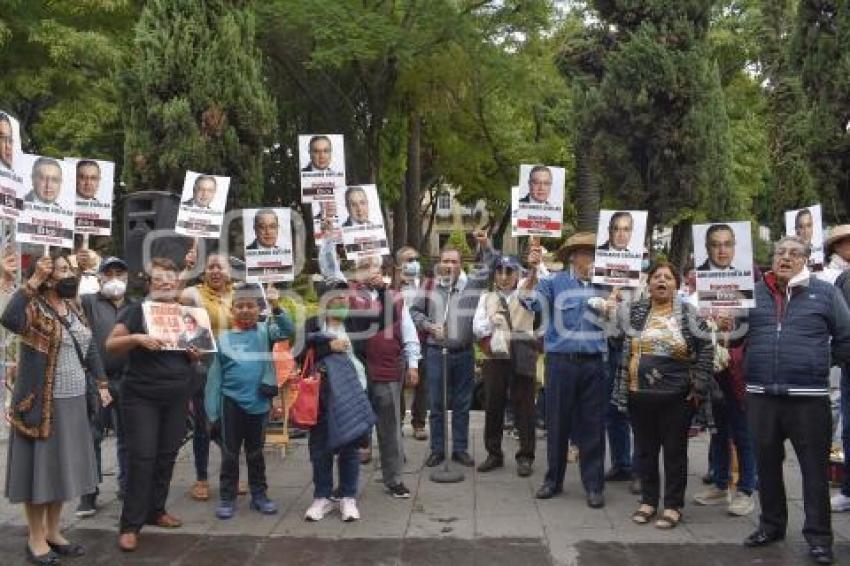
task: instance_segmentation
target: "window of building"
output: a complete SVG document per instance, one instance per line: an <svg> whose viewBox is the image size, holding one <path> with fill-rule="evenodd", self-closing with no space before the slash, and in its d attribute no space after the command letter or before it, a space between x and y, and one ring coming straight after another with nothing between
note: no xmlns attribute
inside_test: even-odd
<svg viewBox="0 0 850 566"><path fill-rule="evenodd" d="M451 210L451 194L445 191L440 193L439 192L437 206L438 210Z"/></svg>

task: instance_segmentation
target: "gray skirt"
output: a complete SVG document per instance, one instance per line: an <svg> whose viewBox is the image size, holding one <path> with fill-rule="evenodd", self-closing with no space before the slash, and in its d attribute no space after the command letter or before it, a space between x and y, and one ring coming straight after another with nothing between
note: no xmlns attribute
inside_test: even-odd
<svg viewBox="0 0 850 566"><path fill-rule="evenodd" d="M86 396L54 399L54 417L50 436L43 440L33 440L21 435L15 428L11 430L8 447L5 495L11 503L29 503L38 504L69 501L95 491L98 481L92 434L87 414Z"/></svg>

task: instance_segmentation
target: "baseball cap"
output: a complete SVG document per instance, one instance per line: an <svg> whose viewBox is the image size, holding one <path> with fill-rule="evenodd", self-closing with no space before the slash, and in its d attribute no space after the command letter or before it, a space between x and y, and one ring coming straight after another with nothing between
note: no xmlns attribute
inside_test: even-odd
<svg viewBox="0 0 850 566"><path fill-rule="evenodd" d="M127 271L127 265L125 261L115 256L109 256L101 261L98 271L100 273L104 272L110 268L118 268Z"/></svg>
<svg viewBox="0 0 850 566"><path fill-rule="evenodd" d="M515 256L507 255L503 255L496 261L495 270L504 269L508 269L518 271L521 269L521 265L519 261Z"/></svg>

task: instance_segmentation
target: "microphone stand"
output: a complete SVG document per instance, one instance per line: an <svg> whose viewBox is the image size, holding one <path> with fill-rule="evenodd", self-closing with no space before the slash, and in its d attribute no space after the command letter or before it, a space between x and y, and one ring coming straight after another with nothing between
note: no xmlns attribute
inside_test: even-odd
<svg viewBox="0 0 850 566"><path fill-rule="evenodd" d="M443 426L443 453L444 457L442 465L430 473L430 480L436 483L457 483L464 480L464 475L461 470L455 469L450 465L449 434L448 385L448 360L449 352L447 344L448 328L448 318L452 297L456 290L453 283L448 293L443 325L443 344L441 349L442 361L442 404L443 410L442 414Z"/></svg>

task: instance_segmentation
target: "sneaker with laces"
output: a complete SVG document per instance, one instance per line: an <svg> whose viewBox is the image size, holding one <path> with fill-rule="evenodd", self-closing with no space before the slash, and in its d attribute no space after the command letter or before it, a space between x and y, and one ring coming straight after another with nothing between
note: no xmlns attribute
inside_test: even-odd
<svg viewBox="0 0 850 566"><path fill-rule="evenodd" d="M401 482L400 482L387 487L387 491L393 498L402 499L406 499L410 498L411 494L410 490Z"/></svg>
<svg viewBox="0 0 850 566"><path fill-rule="evenodd" d="M729 495L728 490L722 490L714 486L710 486L709 488L696 494L693 499L696 504L703 505L716 505L724 503L728 501L728 497Z"/></svg>
<svg viewBox="0 0 850 566"><path fill-rule="evenodd" d="M305 520L315 522L320 521L330 512L334 509L334 504L329 498L316 498L305 513Z"/></svg>
<svg viewBox="0 0 850 566"><path fill-rule="evenodd" d="M739 491L734 494L731 499L727 508L727 512L731 515L738 516L746 516L753 512L754 508L753 496Z"/></svg>
<svg viewBox="0 0 850 566"><path fill-rule="evenodd" d="M846 496L839 492L830 499L831 512L845 512L850 511L850 497Z"/></svg>
<svg viewBox="0 0 850 566"><path fill-rule="evenodd" d="M233 517L235 513L235 502L231 500L222 500L217 507L215 514L218 519L225 520L229 519Z"/></svg>
<svg viewBox="0 0 850 566"><path fill-rule="evenodd" d="M356 499L352 498L343 498L340 503L341 517L344 522L350 522L359 520L360 516L357 504Z"/></svg>

